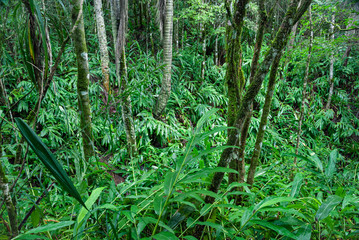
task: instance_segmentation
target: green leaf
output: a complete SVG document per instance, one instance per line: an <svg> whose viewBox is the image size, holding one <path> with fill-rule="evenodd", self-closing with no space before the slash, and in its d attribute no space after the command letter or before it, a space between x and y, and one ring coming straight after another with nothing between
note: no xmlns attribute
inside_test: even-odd
<svg viewBox="0 0 359 240"><path fill-rule="evenodd" d="M25 233L26 234L40 233L45 232L52 231L66 227L70 226L76 222L73 221L63 221L65 222L54 223L50 223L43 226L40 226L36 228L32 229ZM19 237L22 235L18 236Z"/></svg>
<svg viewBox="0 0 359 240"><path fill-rule="evenodd" d="M164 207L164 205L166 200L167 199L162 196L159 196L155 198L153 203L154 205L154 209L156 214L159 215Z"/></svg>
<svg viewBox="0 0 359 240"><path fill-rule="evenodd" d="M298 238L294 234L284 227L273 224L263 220L252 220L251 223L252 223L263 226L264 227L271 229L277 232L277 233L282 235L288 237L295 239Z"/></svg>
<svg viewBox="0 0 359 240"><path fill-rule="evenodd" d="M300 189L303 183L303 175L301 173L297 173L293 181L291 192L290 196L293 197L297 197L300 191Z"/></svg>
<svg viewBox="0 0 359 240"><path fill-rule="evenodd" d="M336 195L331 195L322 203L317 212L315 217L317 221L319 221L325 218L329 215L332 210L334 210L337 205L341 202L343 198Z"/></svg>
<svg viewBox="0 0 359 240"><path fill-rule="evenodd" d="M180 238L175 237L177 236L172 233L168 232L162 232L160 233L159 233L154 236L153 235L153 239L160 240L177 240Z"/></svg>
<svg viewBox="0 0 359 240"><path fill-rule="evenodd" d="M265 199L259 203L255 206L255 211L256 211L265 207L267 207L271 205L283 202L289 202L297 200L295 199L297 198L289 197L277 197L273 198L269 198Z"/></svg>
<svg viewBox="0 0 359 240"><path fill-rule="evenodd" d="M311 236L312 228L310 224L305 224L304 226L298 229L296 234L297 236L296 240L306 240L311 239Z"/></svg>
<svg viewBox="0 0 359 240"><path fill-rule="evenodd" d="M177 176L177 172L168 172L165 177L164 184L164 191L166 195L169 195L172 190L175 183L176 178Z"/></svg>
<svg viewBox="0 0 359 240"><path fill-rule="evenodd" d="M87 208L84 208L84 207L81 209L77 219L78 224L82 223L81 222L88 212L88 209L90 209L96 201L100 195L101 193L105 188L106 187L100 187L102 188L97 188L92 192L90 196L85 203L85 204Z"/></svg>
<svg viewBox="0 0 359 240"><path fill-rule="evenodd" d="M336 149L334 150L330 153L329 160L327 168L325 172L327 177L330 179L332 178L335 171L336 162L338 155L338 150Z"/></svg>
<svg viewBox="0 0 359 240"><path fill-rule="evenodd" d="M12 239L20 239L31 240L35 239L33 240L44 239L50 239L44 236L37 235L27 234L22 234ZM8 239L8 236L5 237L7 238L1 238L2 236L0 235L0 239Z"/></svg>
<svg viewBox="0 0 359 240"><path fill-rule="evenodd" d="M51 173L60 184L66 192L70 194L73 197L81 204L86 208L85 204L82 199L80 195L70 179L64 170L61 165L47 147L36 134L23 120L19 118L15 118L16 123L21 133L30 146L45 166Z"/></svg>

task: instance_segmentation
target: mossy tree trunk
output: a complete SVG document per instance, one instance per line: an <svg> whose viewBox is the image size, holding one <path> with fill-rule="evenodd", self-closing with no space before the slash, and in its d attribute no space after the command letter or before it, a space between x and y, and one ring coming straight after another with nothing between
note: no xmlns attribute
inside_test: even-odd
<svg viewBox="0 0 359 240"><path fill-rule="evenodd" d="M172 46L173 24L173 0L166 0L165 11L164 31L163 36L163 61L165 66L164 69L160 92L153 110L153 116L158 119L164 110L167 104L171 91L171 78L172 56Z"/></svg>
<svg viewBox="0 0 359 240"><path fill-rule="evenodd" d="M244 23L244 19L246 12L246 6L249 1L247 0L236 1L235 8L233 11L234 15L232 16L228 2L226 4L228 19L226 29L226 53L227 69L225 77L228 89L228 96L229 100L228 103L227 126L234 127L234 124L241 101L242 94L245 84L245 80L242 68L242 53L241 42L242 30ZM230 129L228 132L228 137L239 138L239 134L236 129ZM229 181L230 183L238 181L238 174L231 174L229 176ZM238 170L238 161L232 161L230 167L233 169ZM237 148L233 153L233 155L238 154ZM238 146L237 142L236 146Z"/></svg>
<svg viewBox="0 0 359 240"><path fill-rule="evenodd" d="M77 62L78 71L77 82L77 89L79 110L80 120L80 124L83 142L83 149L85 160L88 161L90 157L94 156L94 148L92 131L91 116L90 102L89 95L89 78L90 78L88 62L88 55L86 43L84 26L83 15L83 1L79 0L72 0L72 9L71 13L72 21L75 27L74 32L72 36Z"/></svg>
<svg viewBox="0 0 359 240"><path fill-rule="evenodd" d="M296 22L297 22L307 9L311 2L311 0L304 0L298 8L298 1L292 0L289 7L274 40L273 41L270 48L266 53L263 61L256 73L253 80L245 94L237 111L235 116L229 112L228 117L232 117L231 121L231 125L237 128L234 132L236 132L228 135L227 145L232 146L238 146L239 142L239 135L242 130L244 122L250 111L253 102L259 91L273 61L286 45L288 40L291 29ZM220 160L217 166L220 167L226 167L233 160L237 159L238 155L236 148L228 148L222 152ZM218 172L214 174L211 185L209 187L209 191L217 192L223 179L224 173ZM214 198L207 195L206 200L207 203L214 203ZM233 103L233 98L229 100L229 106L237 104L237 102Z"/></svg>
<svg viewBox="0 0 359 240"><path fill-rule="evenodd" d="M252 156L248 173L247 179L247 183L251 185L253 184L255 172L258 165L258 163L263 142L265 132L267 124L269 114L271 107L272 100L276 82L276 77L279 64L282 56L282 52L281 51L276 55L271 68L265 101L260 122L259 129L257 133L255 145Z"/></svg>
<svg viewBox="0 0 359 240"><path fill-rule="evenodd" d="M18 230L17 213L11 197L8 180L5 174L5 168L2 164L2 162L0 162L0 189L2 192L2 197L5 202L5 204L8 214L8 216L10 224L11 232L10 234L11 238L16 237L18 234ZM2 156L2 149L0 145L0 156Z"/></svg>
<svg viewBox="0 0 359 240"><path fill-rule="evenodd" d="M235 174L230 174L229 183L233 181L244 182L245 176L245 160L244 162L245 154L245 150L246 142L248 134L248 131L251 121L253 106L251 106L250 111L244 122L241 133L240 137L238 155L237 159L232 161L230 164L231 168L236 170L240 173L238 177L230 177ZM258 67L258 63L264 35L267 18L267 14L265 10L264 0L260 0L259 3L259 8L260 16L256 35L256 39L253 58L252 59L250 81L252 83L256 71ZM239 187L237 190L241 190Z"/></svg>
<svg viewBox="0 0 359 240"><path fill-rule="evenodd" d="M97 30L97 36L98 34L100 53L101 61L102 79L102 83L104 90L108 93L110 88L109 83L109 58L107 45L107 41L105 25L103 16L102 5L102 0L94 0L94 6L96 18Z"/></svg>
<svg viewBox="0 0 359 240"><path fill-rule="evenodd" d="M303 81L303 85L302 100L299 117L298 128L296 144L296 149L295 154L298 155L299 151L299 146L302 129L302 125L304 117L304 110L306 102L307 94L306 90L307 90L308 81L309 75L309 70L311 59L313 43L313 39L314 37L312 20L311 7L309 7L308 14L309 14L310 32L310 40L308 53L307 58L305 76ZM295 166L297 162L297 157L295 157L294 161Z"/></svg>
<svg viewBox="0 0 359 240"><path fill-rule="evenodd" d="M116 29L115 40L115 48L116 70L116 75L119 83L120 89L121 108L122 116L123 121L126 134L127 144L127 148L129 156L132 157L137 154L137 148L136 137L134 127L134 123L132 113L132 106L130 94L128 91L128 84L127 71L126 60L125 47L127 27L128 15L128 0L122 0L118 1L116 0L112 0L111 7L112 15L115 16L111 19L117 21L113 22L112 21L113 29Z"/></svg>

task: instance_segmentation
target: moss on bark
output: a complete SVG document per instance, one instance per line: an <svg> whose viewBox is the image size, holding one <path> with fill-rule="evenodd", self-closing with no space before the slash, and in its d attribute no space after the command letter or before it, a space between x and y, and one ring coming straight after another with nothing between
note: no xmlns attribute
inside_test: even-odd
<svg viewBox="0 0 359 240"><path fill-rule="evenodd" d="M71 15L73 24L77 26L76 27L72 36L73 41L75 50L78 68L78 75L77 86L78 100L80 120L80 124L83 142L83 149L84 155L86 162L90 157L94 156L94 148L92 131L91 116L90 102L89 95L89 77L88 56L85 35L84 25L82 13L82 8L81 1L77 0L72 0L72 11ZM81 15L78 19L79 13Z"/></svg>

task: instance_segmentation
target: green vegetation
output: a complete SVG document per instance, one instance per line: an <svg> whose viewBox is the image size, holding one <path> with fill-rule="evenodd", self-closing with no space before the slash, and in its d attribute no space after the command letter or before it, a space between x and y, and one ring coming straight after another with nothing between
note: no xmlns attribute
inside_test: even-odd
<svg viewBox="0 0 359 240"><path fill-rule="evenodd" d="M299 239L359 239L359 231L359 51L358 47L359 7L357 1L265 0L187 0L183 1L161 0L74 0L70 1L50 0L0 0L0 135L0 239Z"/></svg>

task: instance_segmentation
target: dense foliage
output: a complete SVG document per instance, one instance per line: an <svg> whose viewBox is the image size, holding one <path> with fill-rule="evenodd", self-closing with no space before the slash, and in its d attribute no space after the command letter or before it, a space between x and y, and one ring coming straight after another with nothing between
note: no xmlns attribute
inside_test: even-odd
<svg viewBox="0 0 359 240"><path fill-rule="evenodd" d="M100 54L93 1L83 1L83 13L90 74L88 95L90 99L94 155L86 160L83 150L83 138L78 107L77 77L78 65L72 40L71 4L59 0L43 1L32 0L14 1L0 0L0 64L0 127L1 131L0 170L1 197L0 202L0 239L14 238L20 239L359 239L359 175L358 170L359 148L359 54L357 33L358 23L358 4L350 1L313 1L311 5L311 23L308 11L300 20L285 49L276 74L276 83L263 141L260 145L260 163L256 170L253 186L245 181L232 182L227 175L238 173L237 169L217 166L222 152L231 147L226 144L228 133L232 130L227 121L230 90L226 81L228 65L226 50L228 15L238 1L189 0L174 2L171 84L171 92L165 109L159 118L153 116L153 108L160 93L164 70L161 24L161 0L157 4L152 0L129 1L127 38L125 43L127 84L126 89L122 89L123 77L119 81L116 70L116 52L111 23L110 1L102 0L109 54L110 90L106 91L103 86ZM260 1L249 1L241 35L241 70L245 79L249 79L259 23ZM259 65L263 62L287 11L288 1L264 1L267 18ZM260 127L269 81L268 73L255 99L246 142L244 160L248 171ZM136 140L136 154L130 153L122 112L124 100L129 95ZM226 173L218 192L212 192L208 188L216 172ZM305 97L303 97L303 83L310 50L311 56ZM18 231L14 232L10 204L15 210ZM313 49L309 50L311 32L313 32ZM250 82L246 80L243 92L249 89ZM298 132L302 107L304 117ZM332 84L333 94L326 108ZM296 155L296 142L299 134L299 147ZM21 118L29 125L18 125ZM214 202L208 202L205 196L214 198ZM9 204L6 193L12 198ZM331 67L334 78L330 79Z"/></svg>

